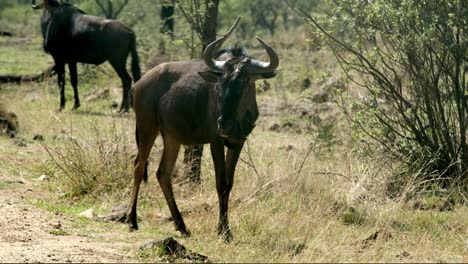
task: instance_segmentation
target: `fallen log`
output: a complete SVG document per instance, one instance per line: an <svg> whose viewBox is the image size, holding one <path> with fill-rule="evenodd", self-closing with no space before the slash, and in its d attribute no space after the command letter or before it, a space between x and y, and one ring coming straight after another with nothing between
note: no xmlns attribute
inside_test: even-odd
<svg viewBox="0 0 468 264"><path fill-rule="evenodd" d="M45 79L55 74L55 66L51 66L41 73L37 75L0 75L0 83L12 83L31 82L41 82Z"/></svg>
<svg viewBox="0 0 468 264"><path fill-rule="evenodd" d="M0 31L0 36L4 36L11 37L13 36L13 33L5 31Z"/></svg>

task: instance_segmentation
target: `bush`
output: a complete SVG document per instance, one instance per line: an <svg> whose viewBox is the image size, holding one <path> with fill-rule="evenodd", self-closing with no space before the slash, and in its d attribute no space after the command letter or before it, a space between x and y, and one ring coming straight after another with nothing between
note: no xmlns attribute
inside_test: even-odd
<svg viewBox="0 0 468 264"><path fill-rule="evenodd" d="M319 23L305 12L295 8L313 28L322 34L324 40L331 48L343 69L351 80L368 91L370 96L360 106L358 111L345 110L352 124L360 133L360 140L367 144L368 149L382 151L399 160L403 166L405 175L417 175L421 181L431 180L443 187L457 184L467 191L468 162L467 123L468 118L466 74L466 57L468 44L466 40L466 7L461 0L415 1L408 0L398 1L379 0L375 1L351 0L336 1L335 14Z"/></svg>

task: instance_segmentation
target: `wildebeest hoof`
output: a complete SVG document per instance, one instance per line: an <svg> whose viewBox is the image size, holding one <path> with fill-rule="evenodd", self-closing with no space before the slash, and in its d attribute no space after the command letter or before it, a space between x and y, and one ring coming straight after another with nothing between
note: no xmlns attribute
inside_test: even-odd
<svg viewBox="0 0 468 264"><path fill-rule="evenodd" d="M228 244L229 243L233 240L233 236L230 232L229 234L225 234L223 235L224 241L224 242Z"/></svg>
<svg viewBox="0 0 468 264"><path fill-rule="evenodd" d="M223 229L225 230L220 230L217 234L223 238L225 243L229 243L233 240L233 236L230 230L231 229Z"/></svg>
<svg viewBox="0 0 468 264"><path fill-rule="evenodd" d="M71 109L73 110L77 110L80 106L80 104L74 104L73 108Z"/></svg>
<svg viewBox="0 0 468 264"><path fill-rule="evenodd" d="M122 108L118 111L118 115L119 113L121 115L129 112L129 111L128 107L126 110L126 108Z"/></svg>
<svg viewBox="0 0 468 264"><path fill-rule="evenodd" d="M129 231L132 232L138 230L138 226L137 219L135 216L134 219L131 215L131 213L127 213L126 218L127 219L126 221L129 225Z"/></svg>
<svg viewBox="0 0 468 264"><path fill-rule="evenodd" d="M185 229L176 228L177 231L181 232L181 234L185 237L189 237L191 236L191 232L184 228Z"/></svg>
<svg viewBox="0 0 468 264"><path fill-rule="evenodd" d="M133 225L135 224L130 224L129 227L129 232L133 232L138 230L138 228L139 228L137 224Z"/></svg>

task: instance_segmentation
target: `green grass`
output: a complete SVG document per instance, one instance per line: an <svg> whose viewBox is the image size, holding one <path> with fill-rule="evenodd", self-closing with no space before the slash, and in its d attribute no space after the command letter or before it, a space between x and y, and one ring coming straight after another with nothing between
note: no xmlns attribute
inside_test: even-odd
<svg viewBox="0 0 468 264"><path fill-rule="evenodd" d="M0 190L14 190L19 189L19 186L17 186L21 183L7 182L0 181Z"/></svg>
<svg viewBox="0 0 468 264"><path fill-rule="evenodd" d="M49 234L51 234L57 236L64 236L71 235L68 232L62 229L54 229L50 231L49 230Z"/></svg>
<svg viewBox="0 0 468 264"><path fill-rule="evenodd" d="M25 38L24 40L4 37L0 37L0 74L22 75L25 74L40 74L53 63L52 57L44 52L42 48L42 37ZM14 44L16 40L17 44Z"/></svg>
<svg viewBox="0 0 468 264"><path fill-rule="evenodd" d="M57 214L77 214L88 209L87 205L81 204L69 205L71 204L66 204L62 202L55 200L55 203L53 200L31 199L28 202L33 205L39 208L44 209L50 212Z"/></svg>

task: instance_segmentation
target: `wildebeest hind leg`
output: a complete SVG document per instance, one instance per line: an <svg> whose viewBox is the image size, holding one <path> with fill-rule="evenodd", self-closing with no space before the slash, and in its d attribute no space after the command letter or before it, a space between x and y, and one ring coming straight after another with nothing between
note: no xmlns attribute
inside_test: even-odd
<svg viewBox="0 0 468 264"><path fill-rule="evenodd" d="M125 62L121 63L110 62L120 78L122 82L123 91L122 100L121 106L119 111L120 113L129 111L130 103L129 93L131 85L132 80L125 67Z"/></svg>
<svg viewBox="0 0 468 264"><path fill-rule="evenodd" d="M78 85L77 68L77 64L74 62L70 63L68 63L70 74L70 79L74 92L74 103L73 110L74 110L80 107L80 104L78 90Z"/></svg>
<svg viewBox="0 0 468 264"><path fill-rule="evenodd" d="M58 110L59 112L63 110L65 106L65 91L64 93L65 85L65 64L61 63L56 63L55 65L55 69L57 73L58 83L59 88L60 92L60 105Z"/></svg>
<svg viewBox="0 0 468 264"><path fill-rule="evenodd" d="M158 169L157 174L158 181L165 197L167 203L169 207L176 229L184 235L189 236L190 234L185 225L179 210L176 204L175 199L173 192L171 180L172 175L177 158L180 147L180 144L168 137L163 135L164 144L164 148L163 153L160 164Z"/></svg>
<svg viewBox="0 0 468 264"><path fill-rule="evenodd" d="M138 153L135 161L134 178L134 185L132 193L132 197L131 206L130 210L127 215L127 220L131 225L131 229L138 230L137 217L137 203L139 190L145 171L146 165L151 149L158 134L159 130L155 125L154 127L155 122L148 122L136 129L136 133L138 133L139 144ZM137 124L138 127L138 121Z"/></svg>

